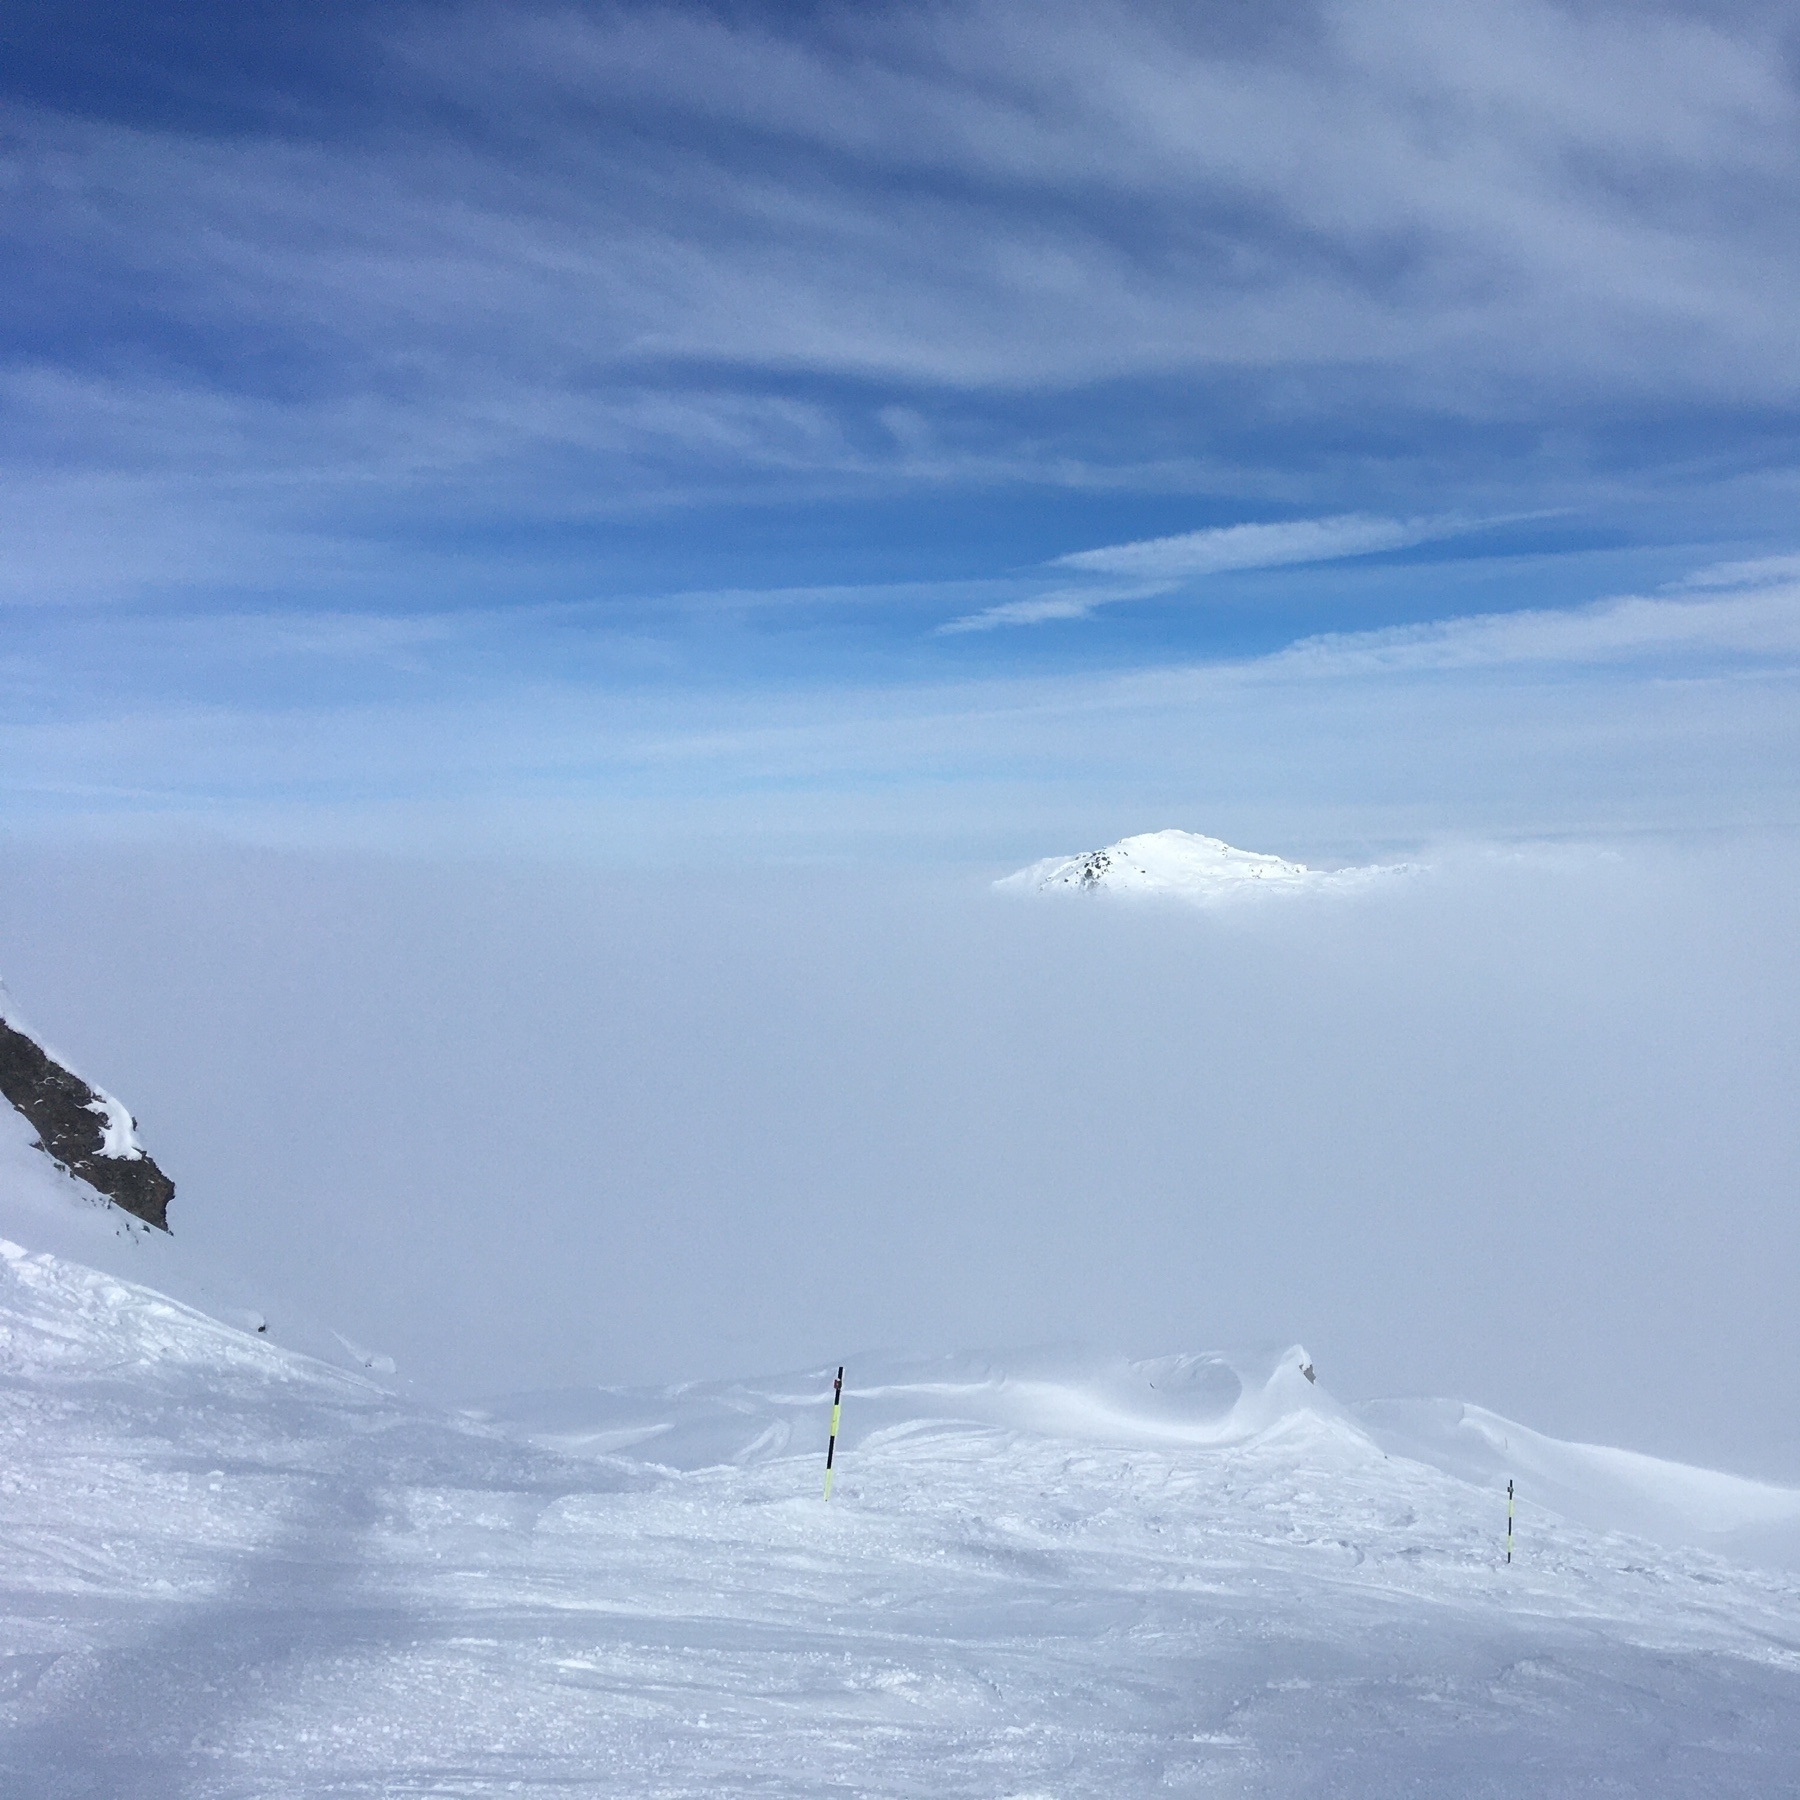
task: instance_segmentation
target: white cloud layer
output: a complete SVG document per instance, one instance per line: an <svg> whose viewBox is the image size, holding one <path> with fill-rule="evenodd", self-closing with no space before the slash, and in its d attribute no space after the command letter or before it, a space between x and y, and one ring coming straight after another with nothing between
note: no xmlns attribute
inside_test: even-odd
<svg viewBox="0 0 1800 1800"><path fill-rule="evenodd" d="M1795 1041L1794 850L1709 840L1529 863L1470 856L1352 903L1211 913L1002 905L973 877L920 881L915 872L607 879L529 861L105 852L10 856L0 912L8 978L38 1019L129 1096L155 1154L175 1175L180 1240L248 1268L283 1271L316 1315L399 1356L405 1373L461 1397L512 1387L798 1366L881 1342L926 1349L1084 1338L1141 1353L1259 1338L1316 1343L1342 1392L1463 1392L1590 1439L1799 1467ZM1210 811L1194 793L1180 811L1137 810L1203 825Z"/></svg>

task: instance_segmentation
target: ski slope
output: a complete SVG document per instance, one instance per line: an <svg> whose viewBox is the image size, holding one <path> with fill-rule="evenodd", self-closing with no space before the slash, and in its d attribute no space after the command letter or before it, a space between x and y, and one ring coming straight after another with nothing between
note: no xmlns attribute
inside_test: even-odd
<svg viewBox="0 0 1800 1800"><path fill-rule="evenodd" d="M1415 871L1408 865L1372 865L1324 872L1271 854L1241 850L1216 838L1172 829L1129 836L1102 849L1071 856L1045 858L994 883L998 891L1025 894L1086 893L1172 897L1203 905L1275 894L1350 892Z"/></svg>
<svg viewBox="0 0 1800 1800"><path fill-rule="evenodd" d="M0 1237L157 1290L217 1319L332 1363L380 1375L394 1373L393 1358L351 1341L286 1297L279 1282L242 1272L208 1258L182 1239L178 1212L173 1235L146 1226L48 1158L37 1146L32 1126L13 1108L0 1099Z"/></svg>
<svg viewBox="0 0 1800 1800"><path fill-rule="evenodd" d="M1550 1510L1524 1480L1516 1564L1503 1566L1497 1484L1384 1449L1370 1425L1301 1375L1304 1351L1159 1359L866 1360L849 1368L836 1495L819 1498L830 1372L657 1391L535 1394L453 1416L71 1258L8 1243L0 1258L0 1792L51 1800L80 1796L865 1795L1772 1795L1800 1787L1800 1584L1787 1572L1607 1533Z"/></svg>

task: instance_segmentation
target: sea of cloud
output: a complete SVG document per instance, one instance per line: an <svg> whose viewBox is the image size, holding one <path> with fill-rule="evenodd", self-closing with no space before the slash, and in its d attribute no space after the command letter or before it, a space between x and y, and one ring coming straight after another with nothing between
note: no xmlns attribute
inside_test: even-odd
<svg viewBox="0 0 1800 1800"><path fill-rule="evenodd" d="M594 872L573 867L311 855L11 848L0 888L0 964L22 1006L137 1113L145 1142L177 1179L177 1237L269 1280L445 1396L569 1382L669 1379L837 1360L868 1346L928 1350L1070 1342L1137 1353L1304 1339L1342 1394L1455 1393L1556 1431L1793 1476L1800 1333L1792 1303L1799 981L1790 903L1800 858L1791 840L1697 839L1598 848L1433 850L1428 875L1378 891L1207 914L1183 906L1045 905L992 893L985 872Z"/></svg>

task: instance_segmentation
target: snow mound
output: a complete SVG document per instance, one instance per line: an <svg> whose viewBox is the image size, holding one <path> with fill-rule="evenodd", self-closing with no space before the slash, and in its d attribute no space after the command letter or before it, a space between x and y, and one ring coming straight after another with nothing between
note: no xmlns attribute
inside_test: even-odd
<svg viewBox="0 0 1800 1800"><path fill-rule="evenodd" d="M1218 839L1173 828L1127 837L1106 848L1071 856L1046 858L994 883L999 891L1027 893L1090 892L1171 896L1202 904L1269 893L1354 891L1413 871L1412 865L1375 865L1323 871L1270 854L1241 850Z"/></svg>
<svg viewBox="0 0 1800 1800"><path fill-rule="evenodd" d="M1303 1345L1278 1350L1190 1353L1136 1361L1063 1352L929 1358L865 1353L846 1365L840 1457L962 1438L990 1453L996 1442L1033 1440L1045 1446L1184 1454L1299 1449L1316 1463L1347 1470L1393 1461L1435 1470L1492 1497L1512 1479L1530 1516L1570 1521L1592 1531L1702 1549L1745 1563L1800 1568L1800 1491L1623 1449L1559 1441L1471 1404L1444 1399L1371 1401L1345 1407L1307 1373L1314 1365ZM477 1415L548 1450L690 1472L822 1454L832 1370L817 1369L758 1379L695 1382L664 1388L570 1388L505 1396L488 1402Z"/></svg>
<svg viewBox="0 0 1800 1800"><path fill-rule="evenodd" d="M1449 1399L1367 1401L1352 1410L1383 1449L1492 1490L1512 1478L1532 1505L1596 1530L1621 1532L1658 1542L1696 1546L1738 1560L1800 1568L1800 1490L1613 1447L1557 1440L1480 1407Z"/></svg>
<svg viewBox="0 0 1800 1800"><path fill-rule="evenodd" d="M1008 1356L1005 1365L980 1355L939 1358L864 1355L847 1367L841 1445L847 1450L924 1436L1017 1434L1074 1445L1176 1450L1222 1448L1296 1434L1334 1440L1378 1457L1361 1426L1304 1373L1312 1360L1298 1344L1286 1350L1172 1355L1138 1362L1051 1351ZM574 1453L624 1454L676 1470L751 1463L814 1450L831 1371L812 1371L758 1380L692 1383L663 1389L569 1389L510 1396L490 1402L484 1414L547 1447Z"/></svg>

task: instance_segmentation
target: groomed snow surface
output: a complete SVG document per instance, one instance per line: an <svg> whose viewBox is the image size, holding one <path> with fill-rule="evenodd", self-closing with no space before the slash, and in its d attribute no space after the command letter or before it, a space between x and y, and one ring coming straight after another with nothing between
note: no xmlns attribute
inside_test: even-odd
<svg viewBox="0 0 1800 1800"><path fill-rule="evenodd" d="M1594 1489L1591 1452L1530 1435L1508 1464L1493 1443L1518 1428L1440 1406L1363 1420L1304 1378L1300 1346L1258 1357L921 1362L867 1359L849 1368L835 1497L820 1497L830 1372L656 1392L539 1394L454 1417L73 1260L8 1243L0 1253L0 1792L39 1800L313 1796L657 1795L1129 1796L1134 1795L1773 1795L1800 1790L1800 1583L1778 1566L1730 1562L1693 1543L1746 1526L1791 1536L1800 1495L1630 1458ZM1555 1485L1601 1511L1624 1489L1663 1508L1668 1544L1615 1535L1546 1505ZM1502 1565L1503 1466L1522 1479L1517 1562Z"/></svg>
<svg viewBox="0 0 1800 1800"><path fill-rule="evenodd" d="M997 890L1029 894L1072 892L1168 896L1203 905L1278 893L1352 892L1416 872L1411 865L1375 865L1323 871L1273 855L1238 849L1218 839L1175 829L1133 835L1103 849L1041 860L995 883Z"/></svg>

